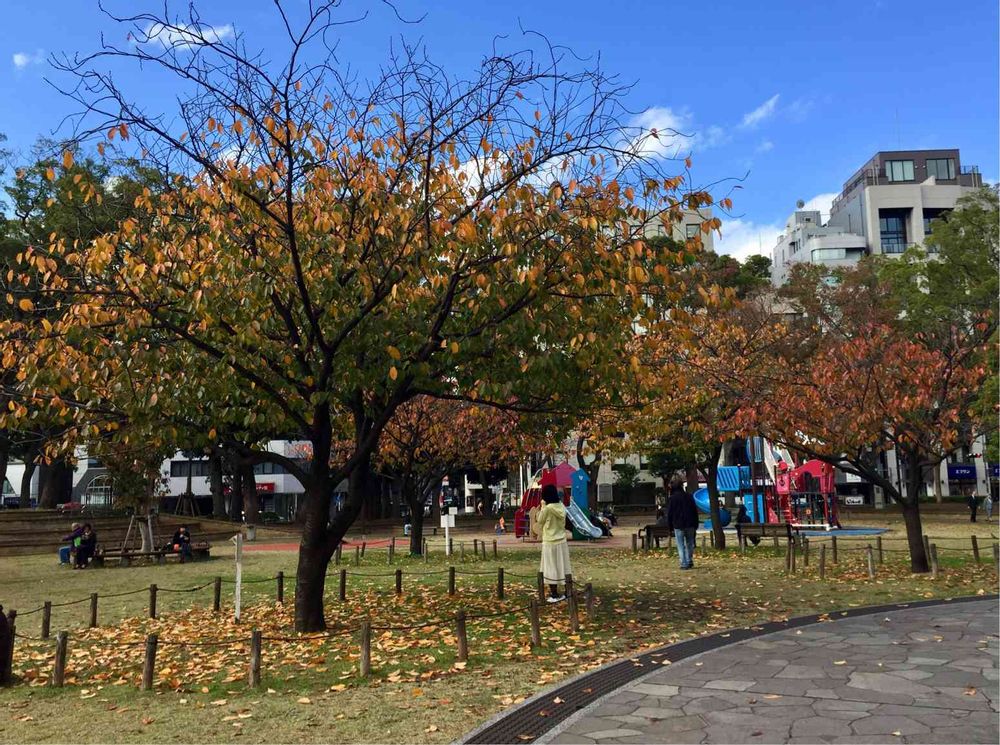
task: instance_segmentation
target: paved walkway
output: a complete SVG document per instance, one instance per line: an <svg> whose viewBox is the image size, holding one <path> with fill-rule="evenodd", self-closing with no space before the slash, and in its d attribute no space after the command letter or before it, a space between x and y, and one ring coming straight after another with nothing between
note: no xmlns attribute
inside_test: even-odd
<svg viewBox="0 0 1000 745"><path fill-rule="evenodd" d="M552 743L998 743L998 603L993 599L946 606L908 609L833 621L736 643L663 667L585 708L537 740Z"/></svg>

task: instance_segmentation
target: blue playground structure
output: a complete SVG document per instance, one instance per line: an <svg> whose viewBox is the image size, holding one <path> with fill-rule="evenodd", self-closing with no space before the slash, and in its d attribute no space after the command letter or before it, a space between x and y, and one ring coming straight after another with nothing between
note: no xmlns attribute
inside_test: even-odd
<svg viewBox="0 0 1000 745"><path fill-rule="evenodd" d="M741 495L750 488L750 468L746 466L719 466L717 474L717 488L720 493L733 492ZM702 487L694 492L694 501L699 511L710 515L710 495L707 487ZM754 505L752 497L746 496L744 500L747 511L751 521L757 521L756 515L763 514L763 505ZM727 509L720 506L720 519L722 527L728 526L732 520L731 512ZM712 529L711 517L703 522L704 529Z"/></svg>

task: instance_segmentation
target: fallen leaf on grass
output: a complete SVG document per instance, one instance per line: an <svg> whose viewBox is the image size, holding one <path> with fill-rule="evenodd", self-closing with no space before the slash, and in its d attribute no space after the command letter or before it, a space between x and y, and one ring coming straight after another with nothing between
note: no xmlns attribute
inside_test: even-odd
<svg viewBox="0 0 1000 745"><path fill-rule="evenodd" d="M220 699L212 701L209 703L214 706L223 706L227 704L229 700L225 699Z"/></svg>
<svg viewBox="0 0 1000 745"><path fill-rule="evenodd" d="M838 666L847 664L846 660L838 660L833 662L833 664Z"/></svg>
<svg viewBox="0 0 1000 745"><path fill-rule="evenodd" d="M964 695L974 697L977 693L977 689L973 686L969 686L964 690Z"/></svg>
<svg viewBox="0 0 1000 745"><path fill-rule="evenodd" d="M439 726L431 724L423 731L426 733L430 733L437 732L439 728L437 727Z"/></svg>
<svg viewBox="0 0 1000 745"><path fill-rule="evenodd" d="M150 717L142 717L141 721L143 725L148 725L154 723L155 719L154 719Z"/></svg>
<svg viewBox="0 0 1000 745"><path fill-rule="evenodd" d="M312 704L312 702L310 698L306 697L300 697L297 701L297 703L307 705Z"/></svg>

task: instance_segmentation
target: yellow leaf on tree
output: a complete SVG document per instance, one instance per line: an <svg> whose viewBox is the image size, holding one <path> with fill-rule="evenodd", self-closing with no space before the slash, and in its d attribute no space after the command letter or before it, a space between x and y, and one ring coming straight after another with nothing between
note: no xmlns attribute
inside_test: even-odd
<svg viewBox="0 0 1000 745"><path fill-rule="evenodd" d="M396 380L398 375L398 372L395 366L391 366L389 371L389 375L392 380Z"/></svg>
<svg viewBox="0 0 1000 745"><path fill-rule="evenodd" d="M72 165L74 160L72 152L66 149L63 154L62 159L62 163L64 168L69 169Z"/></svg>
<svg viewBox="0 0 1000 745"><path fill-rule="evenodd" d="M22 298L18 304L19 309L25 312L28 312L32 310L34 306L31 300L26 298Z"/></svg>

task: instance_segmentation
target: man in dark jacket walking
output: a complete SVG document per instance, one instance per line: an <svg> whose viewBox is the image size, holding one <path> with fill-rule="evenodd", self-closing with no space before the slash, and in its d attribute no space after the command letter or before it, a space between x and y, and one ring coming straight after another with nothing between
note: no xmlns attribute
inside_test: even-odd
<svg viewBox="0 0 1000 745"><path fill-rule="evenodd" d="M695 546L695 537L698 524L698 512L692 495L686 492L683 487L683 481L679 476L675 476L670 483L670 494L665 516L667 528L673 530L677 545L680 564L680 568L684 570L693 568L693 557Z"/></svg>

